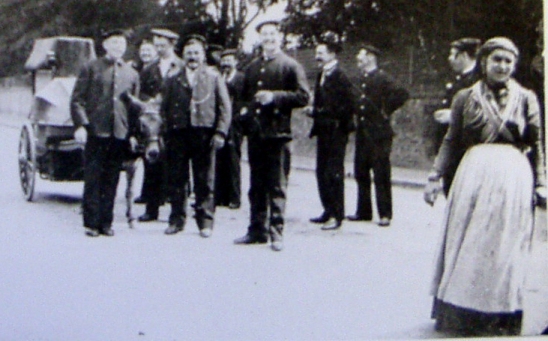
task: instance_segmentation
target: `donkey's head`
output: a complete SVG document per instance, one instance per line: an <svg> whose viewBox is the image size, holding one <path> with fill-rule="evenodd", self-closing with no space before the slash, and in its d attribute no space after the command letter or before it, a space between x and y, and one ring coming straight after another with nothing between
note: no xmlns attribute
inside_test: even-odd
<svg viewBox="0 0 548 341"><path fill-rule="evenodd" d="M162 119L159 113L159 105L151 103L152 104L146 106L139 118L140 128L142 134L145 138L145 157L149 162L153 163L157 161L160 155L161 150L163 146L161 137Z"/></svg>

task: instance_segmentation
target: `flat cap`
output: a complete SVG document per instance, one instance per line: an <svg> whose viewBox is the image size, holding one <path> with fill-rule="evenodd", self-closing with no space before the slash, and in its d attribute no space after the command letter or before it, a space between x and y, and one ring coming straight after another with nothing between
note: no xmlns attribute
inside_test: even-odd
<svg viewBox="0 0 548 341"><path fill-rule="evenodd" d="M155 28L150 30L151 34L155 36L164 37L168 39L176 40L179 39L179 34L176 33L170 30L161 28Z"/></svg>
<svg viewBox="0 0 548 341"><path fill-rule="evenodd" d="M330 31L325 31L327 32L322 33L319 39L319 44L325 44L331 52L340 53L342 50L342 40L338 34L334 32Z"/></svg>
<svg viewBox="0 0 548 341"><path fill-rule="evenodd" d="M235 55L237 54L237 50L235 49L226 49L221 52L221 57L227 56L230 55Z"/></svg>
<svg viewBox="0 0 548 341"><path fill-rule="evenodd" d="M465 37L451 42L450 46L457 49L461 51L476 51L480 47L481 41L480 39L476 38Z"/></svg>
<svg viewBox="0 0 548 341"><path fill-rule="evenodd" d="M182 41L182 45L183 47L187 45L188 43L193 42L197 42L201 43L204 47L207 47L207 42L205 37L199 34L189 34L185 36Z"/></svg>
<svg viewBox="0 0 548 341"><path fill-rule="evenodd" d="M364 49L368 52L372 53L378 56L382 55L381 54L381 50L377 48L373 45L368 43L365 43L360 45L360 49Z"/></svg>
<svg viewBox="0 0 548 341"><path fill-rule="evenodd" d="M512 40L508 38L504 37L493 37L486 41L481 47L478 52L479 58L484 57L488 55L496 49L500 49L508 51L515 55L517 59L519 56L519 50Z"/></svg>
<svg viewBox="0 0 548 341"><path fill-rule="evenodd" d="M280 21L274 20L266 20L268 21L264 21L258 24L255 28L257 32L260 32L261 28L266 25L272 25L277 27L278 29L280 26Z"/></svg>
<svg viewBox="0 0 548 341"><path fill-rule="evenodd" d="M127 38L126 33L124 30L120 29L112 29L110 30L106 30L101 33L102 39L105 40L113 36L122 36Z"/></svg>

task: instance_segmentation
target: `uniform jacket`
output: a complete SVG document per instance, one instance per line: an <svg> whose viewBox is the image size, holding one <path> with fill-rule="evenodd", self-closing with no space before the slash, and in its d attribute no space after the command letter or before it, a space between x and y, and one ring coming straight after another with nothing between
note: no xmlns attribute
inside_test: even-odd
<svg viewBox="0 0 548 341"><path fill-rule="evenodd" d="M409 97L409 93L403 88L397 85L392 77L382 69L376 69L367 75L360 75L358 87L359 91L357 114L358 118L358 128L364 133L369 136L374 140L385 139L390 139L394 134L390 124L390 115L396 110L402 106Z"/></svg>
<svg viewBox="0 0 548 341"><path fill-rule="evenodd" d="M321 81L322 72L319 73L316 81L314 94L313 113L314 123L311 131L310 136L314 136L318 134L318 130L323 128L332 129L338 129L344 132L349 133L355 129L353 118L355 111L355 94L353 90L352 84L342 69L337 65L331 72L325 75L323 85Z"/></svg>
<svg viewBox="0 0 548 341"><path fill-rule="evenodd" d="M201 127L214 128L219 133L226 137L230 125L232 112L230 99L226 85L218 71L211 67L204 65L196 69L195 82L194 86L191 86L186 75L186 69L184 68L174 76L167 79L162 94L163 99L161 105L160 112L164 120L166 130L180 129L192 127Z"/></svg>
<svg viewBox="0 0 548 341"><path fill-rule="evenodd" d="M161 61L157 60L144 69L140 73L140 99L146 101L160 93L164 80L162 77L159 65ZM175 57L166 75L166 79L180 72L183 67L183 62L179 57Z"/></svg>
<svg viewBox="0 0 548 341"><path fill-rule="evenodd" d="M71 98L71 116L76 128L86 126L90 134L98 136L113 136L120 139L124 139L135 132L136 126L136 113L129 111L127 106L122 100L120 95L128 91L138 96L139 90L139 77L136 71L128 64L122 61L115 62L105 57L92 61L83 67L77 80ZM114 69L116 69L116 77L113 85Z"/></svg>
<svg viewBox="0 0 548 341"><path fill-rule="evenodd" d="M456 93L463 89L471 86L479 80L479 75L475 68L473 70L464 74L456 76L454 83L448 83L446 87L446 93L445 97L443 101L443 105L447 108L451 106L452 101Z"/></svg>
<svg viewBox="0 0 548 341"><path fill-rule="evenodd" d="M310 96L308 83L303 67L296 61L281 51L272 58L261 57L254 59L246 69L245 74L242 99L247 112L242 118L242 124L247 134L264 138L280 138L291 139L291 115L293 109L307 105ZM267 105L262 105L254 100L254 96L260 90L274 91L274 101Z"/></svg>

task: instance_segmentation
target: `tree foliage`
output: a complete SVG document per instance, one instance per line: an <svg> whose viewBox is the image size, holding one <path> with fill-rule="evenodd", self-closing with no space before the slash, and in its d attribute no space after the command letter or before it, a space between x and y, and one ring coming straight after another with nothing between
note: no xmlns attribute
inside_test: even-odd
<svg viewBox="0 0 548 341"><path fill-rule="evenodd" d="M439 67L446 65L447 48L450 41L466 36L478 37L483 40L493 36L508 36L520 46L525 55L531 54L536 36L534 28L542 16L542 0L367 0L289 0L287 26L287 30L302 35L302 44L309 45L316 41L322 32L329 30L337 33L349 43L354 43L366 41L385 49L413 46L423 50L434 64Z"/></svg>

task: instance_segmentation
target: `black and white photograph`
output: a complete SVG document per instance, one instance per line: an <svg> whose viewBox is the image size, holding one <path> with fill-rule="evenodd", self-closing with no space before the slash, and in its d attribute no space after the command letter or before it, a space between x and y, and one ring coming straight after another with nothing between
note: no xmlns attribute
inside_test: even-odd
<svg viewBox="0 0 548 341"><path fill-rule="evenodd" d="M544 17L548 9L540 0L0 0L0 263L0 341L56 340L342 340L536 339L548 336L548 220L547 216Z"/></svg>

